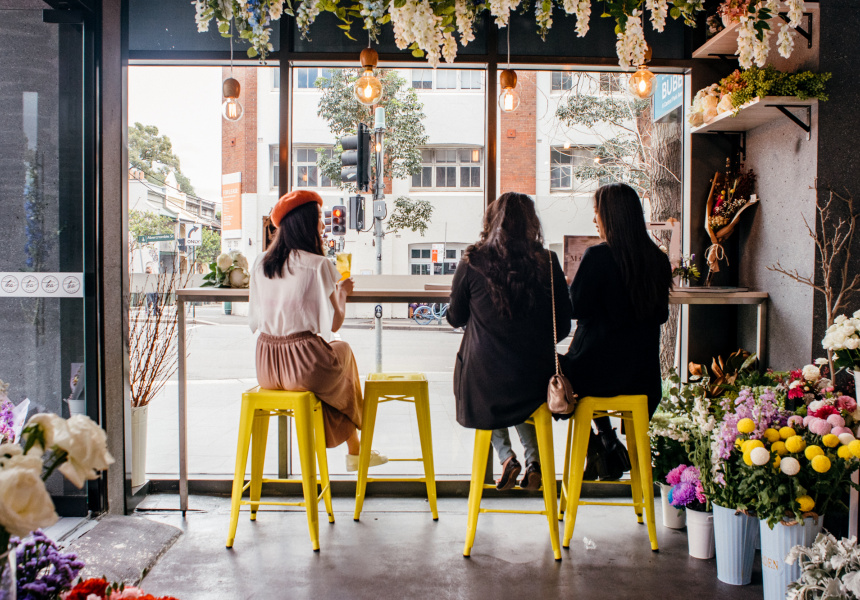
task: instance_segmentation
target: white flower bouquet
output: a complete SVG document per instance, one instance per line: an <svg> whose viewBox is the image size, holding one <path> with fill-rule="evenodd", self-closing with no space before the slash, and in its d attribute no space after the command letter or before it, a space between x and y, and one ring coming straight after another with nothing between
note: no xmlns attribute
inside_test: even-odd
<svg viewBox="0 0 860 600"><path fill-rule="evenodd" d="M229 253L222 253L210 265L210 272L204 275L202 287L214 287L247 288L250 280L249 271L249 264L247 258L240 252L234 250Z"/></svg>
<svg viewBox="0 0 860 600"><path fill-rule="evenodd" d="M846 368L855 371L860 371L860 309L853 314L852 319L842 314L836 317L833 324L827 329L821 346L825 349L834 352L834 366L838 369Z"/></svg>
<svg viewBox="0 0 860 600"><path fill-rule="evenodd" d="M786 563L793 564L798 561L801 568L801 574L798 580L789 584L786 599L791 600L808 600L830 598L850 599L857 600L860 596L860 549L855 538L837 540L832 534L820 533L810 547L794 546L786 558Z"/></svg>
<svg viewBox="0 0 860 600"><path fill-rule="evenodd" d="M57 469L76 486L81 488L85 480L93 479L115 461L107 449L105 432L85 415L76 415L66 420L54 414L35 414L24 426L18 443L0 443L0 553L8 547L10 536L24 537L37 529L53 525L58 519L53 503L44 482Z"/></svg>

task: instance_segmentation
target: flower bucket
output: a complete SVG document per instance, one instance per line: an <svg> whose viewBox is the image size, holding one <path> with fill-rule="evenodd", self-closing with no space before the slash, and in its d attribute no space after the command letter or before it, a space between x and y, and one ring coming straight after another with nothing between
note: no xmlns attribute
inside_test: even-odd
<svg viewBox="0 0 860 600"><path fill-rule="evenodd" d="M69 416L82 415L86 415L86 399L66 399L65 402L67 403L69 410Z"/></svg>
<svg viewBox="0 0 860 600"><path fill-rule="evenodd" d="M762 549L762 569L764 600L784 600L786 596L787 586L792 582L798 579L800 575L800 566L796 563L792 565L785 564L785 558L794 545L810 546L821 531L823 524L823 516L816 517L807 517L802 525L795 522L785 522L779 523L771 530L766 520L761 520L760 525Z"/></svg>
<svg viewBox="0 0 860 600"><path fill-rule="evenodd" d="M715 553L715 546L713 520L713 514L709 512L703 512L686 508L686 523L688 538L688 547L690 556L701 559L710 559L714 557Z"/></svg>
<svg viewBox="0 0 860 600"><path fill-rule="evenodd" d="M143 485L146 480L147 416L148 412L148 406L141 407L132 407L132 467L131 486L135 487Z"/></svg>
<svg viewBox="0 0 860 600"><path fill-rule="evenodd" d="M661 494L663 523L665 527L675 529L683 529L686 525L686 514L684 510L673 506L669 503L668 497L671 486L663 483L659 483Z"/></svg>
<svg viewBox="0 0 860 600"><path fill-rule="evenodd" d="M3 553L0 553L0 599L5 600L16 600L17 583L16 574L16 552L13 548Z"/></svg>
<svg viewBox="0 0 860 600"><path fill-rule="evenodd" d="M742 513L736 513L735 509L725 508L714 504L713 511L714 534L717 565L717 576L720 581L733 585L746 585L751 582L753 566L755 557L755 543L756 535L759 529L759 520Z"/></svg>

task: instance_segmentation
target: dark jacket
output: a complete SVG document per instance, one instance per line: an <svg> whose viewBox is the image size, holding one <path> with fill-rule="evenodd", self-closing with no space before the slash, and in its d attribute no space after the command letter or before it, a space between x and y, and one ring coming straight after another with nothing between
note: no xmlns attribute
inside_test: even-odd
<svg viewBox="0 0 860 600"><path fill-rule="evenodd" d="M562 359L563 368L575 392L581 396L647 395L652 414L661 398L660 339L660 326L668 320L668 287L663 300L641 321L634 320L631 301L625 288L620 271L607 244L603 243L590 248L585 252L570 289L573 312L577 325L568 353ZM666 268L671 269L667 257Z"/></svg>
<svg viewBox="0 0 860 600"><path fill-rule="evenodd" d="M545 282L537 296L535 308L527 314L516 314L510 319L502 317L494 307L488 288L488 278L468 259L461 262L454 277L447 319L453 327L466 326L465 333L456 359L454 383L458 422L464 427L488 430L521 424L545 401L549 378L555 371L548 258L542 271ZM553 262L557 319L557 340L565 338L570 331L571 309L564 274L554 253Z"/></svg>

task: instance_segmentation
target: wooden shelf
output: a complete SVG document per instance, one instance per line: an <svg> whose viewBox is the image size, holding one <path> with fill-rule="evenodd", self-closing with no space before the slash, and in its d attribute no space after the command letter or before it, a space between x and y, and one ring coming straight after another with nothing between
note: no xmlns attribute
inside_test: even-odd
<svg viewBox="0 0 860 600"><path fill-rule="evenodd" d="M768 96L763 98L756 98L741 106L737 112L736 117L734 111L729 111L719 115L710 122L692 129L690 133L727 132L743 132L780 118L789 118L779 107L783 107L790 112L794 107L805 108L811 107L817 104L817 99L802 100L795 97ZM806 120L805 127L800 123L801 119L796 115L800 111L795 110L793 114L799 126L809 133L810 120Z"/></svg>
<svg viewBox="0 0 860 600"><path fill-rule="evenodd" d="M693 52L692 59L715 59L735 56L737 49L737 43L739 24L733 24L715 35ZM811 22L819 10L818 2L807 2L804 13L805 17L801 23L798 33L802 30L808 33L811 29ZM778 15L767 21L775 35L779 30L779 23L785 22ZM780 12L786 13L788 9L784 2L780 2ZM794 44L800 44L804 42L799 35Z"/></svg>

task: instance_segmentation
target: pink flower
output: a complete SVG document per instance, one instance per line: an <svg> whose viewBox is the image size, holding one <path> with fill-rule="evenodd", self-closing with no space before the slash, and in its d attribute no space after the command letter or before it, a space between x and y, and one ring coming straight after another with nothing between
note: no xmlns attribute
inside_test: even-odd
<svg viewBox="0 0 860 600"><path fill-rule="evenodd" d="M850 429L846 427L839 427L837 426L832 428L831 433L838 436L844 433L852 433Z"/></svg>
<svg viewBox="0 0 860 600"><path fill-rule="evenodd" d="M813 433L819 435L825 435L831 432L832 425L823 419L818 418L814 418L810 422L809 426L809 430Z"/></svg>
<svg viewBox="0 0 860 600"><path fill-rule="evenodd" d="M119 600L136 599L146 594L139 588L131 586L130 587L126 587L122 590L116 590L111 593L108 600Z"/></svg>
<svg viewBox="0 0 860 600"><path fill-rule="evenodd" d="M678 485L681 481L681 474L688 468L687 465L680 465L670 471L667 475L666 480L669 485L674 486Z"/></svg>
<svg viewBox="0 0 860 600"><path fill-rule="evenodd" d="M793 415L788 418L787 426L792 428L800 426L805 424L804 420L801 416L797 415Z"/></svg>
<svg viewBox="0 0 860 600"><path fill-rule="evenodd" d="M813 416L823 419L827 419L829 416L838 414L838 409L831 405L824 405L809 413Z"/></svg>
<svg viewBox="0 0 860 600"><path fill-rule="evenodd" d="M855 411L857 407L857 403L855 399L849 396L843 395L837 398L836 402L839 409L846 412L851 413Z"/></svg>
<svg viewBox="0 0 860 600"><path fill-rule="evenodd" d="M807 416L803 417L803 421L802 422L804 427L808 427L810 422L814 418L813 416L808 414Z"/></svg>
<svg viewBox="0 0 860 600"><path fill-rule="evenodd" d="M831 424L831 426L836 427L845 427L845 421L843 417L837 414L833 414L826 418L827 422Z"/></svg>

